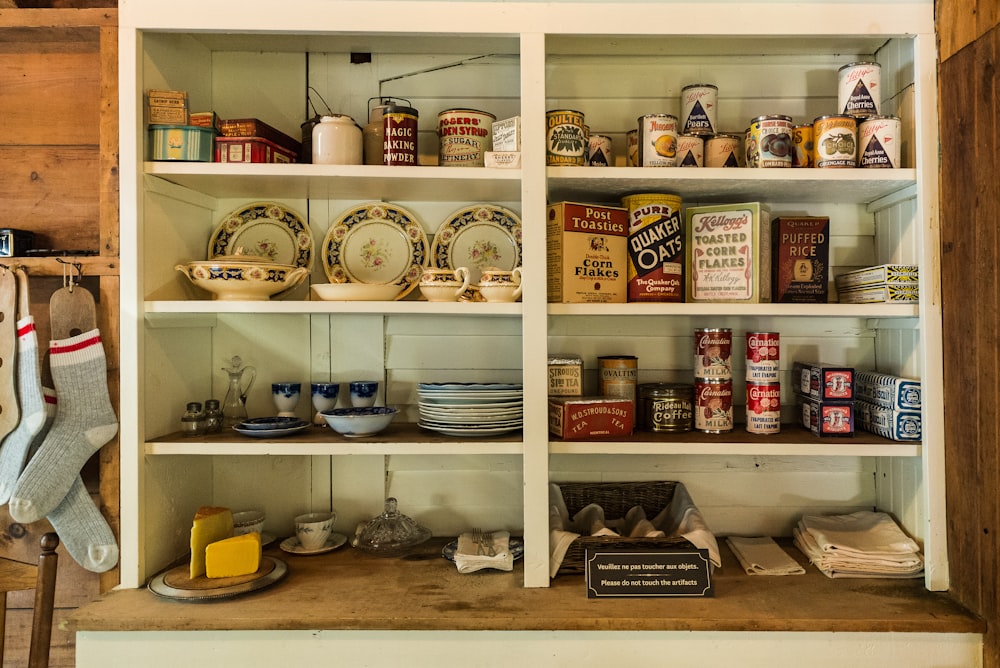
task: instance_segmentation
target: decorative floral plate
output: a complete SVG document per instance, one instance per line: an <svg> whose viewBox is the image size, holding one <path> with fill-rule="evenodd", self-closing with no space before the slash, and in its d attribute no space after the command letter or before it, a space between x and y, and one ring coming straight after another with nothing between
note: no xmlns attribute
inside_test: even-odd
<svg viewBox="0 0 1000 668"><path fill-rule="evenodd" d="M404 297L418 284L428 257L428 241L422 225L412 213L401 207L385 203L371 203L352 208L333 221L323 241L322 252L325 273L331 283L395 284L403 287L396 299Z"/></svg>
<svg viewBox="0 0 1000 668"><path fill-rule="evenodd" d="M475 204L452 213L436 232L431 250L431 265L438 268L453 269L460 267L468 267L470 271L470 283L478 283L483 269L493 267L509 271L521 265L522 237L521 221L516 214L505 208L487 204Z"/></svg>
<svg viewBox="0 0 1000 668"><path fill-rule="evenodd" d="M240 248L245 254L258 256L275 263L311 269L314 241L309 227L298 214L284 206L273 202L255 202L237 209L225 217L210 239L208 249L208 259L224 256L235 256Z"/></svg>

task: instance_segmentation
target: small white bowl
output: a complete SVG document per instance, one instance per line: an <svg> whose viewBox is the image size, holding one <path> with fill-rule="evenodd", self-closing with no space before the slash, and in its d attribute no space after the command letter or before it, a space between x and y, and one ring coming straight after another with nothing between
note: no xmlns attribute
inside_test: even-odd
<svg viewBox="0 0 1000 668"><path fill-rule="evenodd" d="M328 301L392 301L397 299L404 286L393 284L338 283L327 283L325 284L315 284L311 286L313 293L319 300Z"/></svg>
<svg viewBox="0 0 1000 668"><path fill-rule="evenodd" d="M361 437L373 435L385 429L391 422L398 412L398 408L386 407L354 407L328 410L320 412L329 426L340 434L349 437Z"/></svg>
<svg viewBox="0 0 1000 668"><path fill-rule="evenodd" d="M267 301L274 295L296 286L304 280L309 272L304 267L245 260L225 261L217 260L197 261L176 265L175 269L181 272L195 285L213 294L217 300Z"/></svg>
<svg viewBox="0 0 1000 668"><path fill-rule="evenodd" d="M242 535L254 532L262 533L265 519L265 512L257 510L250 510L233 513L234 535Z"/></svg>

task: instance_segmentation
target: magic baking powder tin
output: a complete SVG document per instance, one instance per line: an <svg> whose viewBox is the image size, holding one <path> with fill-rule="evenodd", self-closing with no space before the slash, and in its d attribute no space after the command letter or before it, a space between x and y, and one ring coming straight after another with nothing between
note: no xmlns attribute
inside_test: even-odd
<svg viewBox="0 0 1000 668"><path fill-rule="evenodd" d="M726 328L701 328L694 331L694 375L696 379L722 379L731 380L732 329Z"/></svg>
<svg viewBox="0 0 1000 668"><path fill-rule="evenodd" d="M720 133L706 139L704 161L705 167L739 167L743 139L740 135L734 134Z"/></svg>
<svg viewBox="0 0 1000 668"><path fill-rule="evenodd" d="M687 134L710 135L714 134L717 126L717 109L718 87L712 84L692 84L683 87L681 93L681 119L680 132Z"/></svg>
<svg viewBox="0 0 1000 668"><path fill-rule="evenodd" d="M858 154L857 129L857 119L853 116L844 114L820 116L814 120L813 127L815 159L815 168L837 168L856 167Z"/></svg>
<svg viewBox="0 0 1000 668"><path fill-rule="evenodd" d="M439 159L439 166L468 166L483 167L485 163L485 152L492 149L492 124L496 120L496 116L488 112L470 109L450 109L438 113Z"/></svg>
<svg viewBox="0 0 1000 668"><path fill-rule="evenodd" d="M672 433L691 431L693 427L694 406L693 402L694 388L692 384L676 383L645 383L638 386L637 413L637 423L643 428L651 432Z"/></svg>
<svg viewBox="0 0 1000 668"><path fill-rule="evenodd" d="M746 387L746 431L755 434L775 434L780 432L781 415L780 404L780 384L776 382L761 383L747 382Z"/></svg>
<svg viewBox="0 0 1000 668"><path fill-rule="evenodd" d="M858 149L859 153L858 166L865 168L895 168L900 167L900 136L901 126L900 119L895 116L874 116L863 119L858 128Z"/></svg>
<svg viewBox="0 0 1000 668"><path fill-rule="evenodd" d="M418 112L415 108L390 104L383 111L383 127L384 131L383 148L383 164L389 166L417 166L418 150Z"/></svg>
<svg viewBox="0 0 1000 668"><path fill-rule="evenodd" d="M546 111L546 160L548 166L584 166L586 162L588 144L583 112L572 110L564 109Z"/></svg>
<svg viewBox="0 0 1000 668"><path fill-rule="evenodd" d="M881 64L869 61L851 63L843 66L838 71L838 105L839 113L855 116L865 116L880 115Z"/></svg>
<svg viewBox="0 0 1000 668"><path fill-rule="evenodd" d="M649 114L638 118L639 127L638 138L638 161L640 167L674 167L677 163L678 117L668 114Z"/></svg>
<svg viewBox="0 0 1000 668"><path fill-rule="evenodd" d="M723 433L733 431L732 380L695 378L694 387L694 425L696 430L708 433Z"/></svg>
<svg viewBox="0 0 1000 668"><path fill-rule="evenodd" d="M793 126L791 117L782 115L765 115L753 119L747 132L746 149L746 165L750 167L771 168L789 168L792 164L792 138Z"/></svg>

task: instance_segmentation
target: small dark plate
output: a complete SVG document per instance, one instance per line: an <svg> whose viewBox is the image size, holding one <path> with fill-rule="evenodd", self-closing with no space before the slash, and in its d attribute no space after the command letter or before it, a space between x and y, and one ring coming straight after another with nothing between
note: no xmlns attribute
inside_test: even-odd
<svg viewBox="0 0 1000 668"><path fill-rule="evenodd" d="M285 429L301 426L309 422L297 417L282 417L274 416L249 419L241 422L236 426L240 429L251 430L262 430Z"/></svg>

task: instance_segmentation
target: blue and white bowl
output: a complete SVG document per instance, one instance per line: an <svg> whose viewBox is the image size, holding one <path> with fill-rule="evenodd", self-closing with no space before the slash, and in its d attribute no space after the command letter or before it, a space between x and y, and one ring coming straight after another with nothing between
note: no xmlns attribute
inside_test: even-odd
<svg viewBox="0 0 1000 668"><path fill-rule="evenodd" d="M385 429L391 422L398 412L398 408L388 407L355 407L328 410L320 412L329 426L340 434L349 437L363 437L373 435Z"/></svg>

